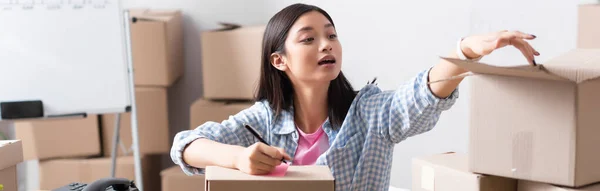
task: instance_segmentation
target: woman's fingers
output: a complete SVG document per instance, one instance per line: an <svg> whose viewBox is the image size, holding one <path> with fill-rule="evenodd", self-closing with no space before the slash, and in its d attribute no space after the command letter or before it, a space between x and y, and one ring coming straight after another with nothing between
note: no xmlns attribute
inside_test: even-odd
<svg viewBox="0 0 600 191"><path fill-rule="evenodd" d="M531 47L534 52L535 57L536 56L540 56L540 54L536 49L535 51L535 47L534 49L532 45Z"/></svg>
<svg viewBox="0 0 600 191"><path fill-rule="evenodd" d="M535 66L536 64L534 60L534 56L536 51L531 46L529 43L522 39L518 39L518 38L513 40L513 46L514 46L520 50L527 59L530 64Z"/></svg>
<svg viewBox="0 0 600 191"><path fill-rule="evenodd" d="M275 167L275 166L279 165L278 160L271 157L263 153L259 154L254 158L258 161L267 165Z"/></svg>
<svg viewBox="0 0 600 191"><path fill-rule="evenodd" d="M517 33L513 32L504 32L500 34L499 33L497 45L496 49L501 48L505 46L512 45L514 45L514 40L518 38L517 35Z"/></svg>
<svg viewBox="0 0 600 191"><path fill-rule="evenodd" d="M508 32L504 32L509 34L507 35L513 36L511 37L517 38L529 40L535 39L536 37L535 35L524 33L520 31L510 31Z"/></svg>
<svg viewBox="0 0 600 191"><path fill-rule="evenodd" d="M261 145L261 147L259 147L260 151L266 155L272 158L283 158L283 156L276 147L274 147L266 145Z"/></svg>
<svg viewBox="0 0 600 191"><path fill-rule="evenodd" d="M531 65L536 65L534 57L541 54L533 48L526 40L532 40L536 38L536 36L531 34L520 32L522 31L508 31L504 30L493 33L485 35L474 36L473 38L465 38L461 45L463 45L471 50L475 53L482 56L487 55L494 51L503 47L511 45L519 49L526 58Z"/></svg>
<svg viewBox="0 0 600 191"><path fill-rule="evenodd" d="M277 151L278 149L279 151L283 156L283 159L287 160L291 160L291 157L287 154L283 148L280 148L276 147Z"/></svg>
<svg viewBox="0 0 600 191"><path fill-rule="evenodd" d="M509 45L513 45L515 39L520 39L531 40L536 38L536 36L518 31L507 31L505 32L500 32L498 36L497 48L500 48Z"/></svg>
<svg viewBox="0 0 600 191"><path fill-rule="evenodd" d="M520 47L514 46L518 48L527 59L529 63L529 64L534 65L533 60L530 58L529 53L526 48L522 47Z"/></svg>
<svg viewBox="0 0 600 191"><path fill-rule="evenodd" d="M512 45L519 49L522 53L527 59L530 64L535 66L536 65L534 57L540 55L539 52L534 49L526 40L531 40L536 38L536 36L531 34L524 33L520 31L506 31L499 34L497 46L498 48L509 45Z"/></svg>
<svg viewBox="0 0 600 191"><path fill-rule="evenodd" d="M272 171L275 167L268 165L258 161L257 161L251 164L251 169L256 172L260 174L266 174Z"/></svg>

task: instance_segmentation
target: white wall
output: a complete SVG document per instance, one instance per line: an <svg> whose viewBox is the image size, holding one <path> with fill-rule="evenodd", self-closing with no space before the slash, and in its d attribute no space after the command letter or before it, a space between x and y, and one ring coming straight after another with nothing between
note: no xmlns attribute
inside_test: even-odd
<svg viewBox="0 0 600 191"><path fill-rule="evenodd" d="M181 9L184 14L185 54L185 73L182 79L169 89L169 113L172 138L176 132L189 128L189 105L202 95L201 61L199 31L216 28L216 22L234 22L246 25L265 24L272 15L284 7L296 2L303 2L318 5L330 13L335 21L344 50L344 61L343 70L357 89L374 77L378 77L379 85L384 89L393 89L420 71L439 62L438 56L447 55L455 46L455 42L460 36L503 29L515 29L533 33L539 37L533 44L542 55L536 60L541 63L549 58L574 47L576 31L576 4L581 3L597 2L594 0L567 1L563 0L532 0L528 1L510 0L499 1L491 0L462 0L446 1L442 0L410 1L372 0L368 1L348 0L343 1L321 0L294 1L290 0L195 0L123 0L126 8L170 8ZM466 152L468 139L468 79L461 86L461 98L452 109L444 113L435 129L422 135L411 138L397 145L395 149L391 184L398 187L410 188L411 175L410 166L410 159L417 156L448 151ZM522 64L526 63L516 49L503 49L482 61L502 65ZM165 157L165 166L173 165L170 159ZM369 67L373 72L365 71Z"/></svg>
<svg viewBox="0 0 600 191"><path fill-rule="evenodd" d="M200 31L217 27L216 23L221 21L238 23L248 25L265 24L272 15L284 7L296 2L315 4L323 8L331 14L335 22L344 50L344 61L343 70L356 88L362 87L366 82L374 77L378 77L379 85L384 89L392 89L418 72L439 62L438 56L447 55L455 46L455 40L464 35L508 29L534 33L538 38L533 44L542 55L536 60L541 63L549 58L574 47L576 31L576 4L595 1L533 0L529 1L509 0L502 1L486 0L458 0L400 1L378 0L362 1L354 0L324 1L258 0L252 1L240 0L199 1L177 0L125 0L125 6L131 8L174 8L183 10L185 17L185 38L186 70L183 78L169 90L170 102L171 136L178 131L188 128L189 115L188 106L202 95L199 39L198 35ZM397 145L395 150L391 185L410 189L410 159L417 156L446 151L466 152L468 139L468 79L461 87L461 98L454 107L442 116L436 128L430 132L409 139ZM501 65L522 64L526 63L516 49L504 49L482 60ZM369 68L373 71L364 70Z"/></svg>

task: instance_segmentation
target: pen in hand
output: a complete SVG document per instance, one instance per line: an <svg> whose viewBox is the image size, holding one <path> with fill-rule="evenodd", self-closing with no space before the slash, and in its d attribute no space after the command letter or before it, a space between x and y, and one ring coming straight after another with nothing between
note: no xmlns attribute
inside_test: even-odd
<svg viewBox="0 0 600 191"><path fill-rule="evenodd" d="M244 125L247 130L252 134L254 134L252 135L258 139L258 140L266 145L270 146L272 145L270 145L263 139L262 138L254 128L249 125L246 124ZM286 164L288 163L284 160L284 159L283 157L281 160L281 161Z"/></svg>

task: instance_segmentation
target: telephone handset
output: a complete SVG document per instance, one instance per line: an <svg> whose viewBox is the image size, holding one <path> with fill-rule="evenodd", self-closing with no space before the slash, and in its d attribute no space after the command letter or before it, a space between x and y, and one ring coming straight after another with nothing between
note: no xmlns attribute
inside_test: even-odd
<svg viewBox="0 0 600 191"><path fill-rule="evenodd" d="M104 178L95 181L89 184L77 183L72 183L52 191L139 191L133 182L127 179L121 178Z"/></svg>

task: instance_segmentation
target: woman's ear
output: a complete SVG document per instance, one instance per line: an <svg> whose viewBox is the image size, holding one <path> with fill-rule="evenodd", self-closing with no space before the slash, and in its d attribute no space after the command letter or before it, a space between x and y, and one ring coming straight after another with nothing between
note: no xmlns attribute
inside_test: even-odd
<svg viewBox="0 0 600 191"><path fill-rule="evenodd" d="M276 68L281 71L283 71L287 70L287 68L286 61L284 56L278 53L273 53L270 58L271 64Z"/></svg>

